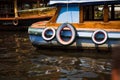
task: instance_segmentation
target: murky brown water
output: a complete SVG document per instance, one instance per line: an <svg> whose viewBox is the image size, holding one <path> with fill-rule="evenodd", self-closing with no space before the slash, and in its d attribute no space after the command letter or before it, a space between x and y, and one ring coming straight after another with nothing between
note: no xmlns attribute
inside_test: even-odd
<svg viewBox="0 0 120 80"><path fill-rule="evenodd" d="M111 78L111 59L110 57L111 53L103 52L105 53L98 53L90 51L78 51L60 50L36 50L31 44L28 37L27 30L26 32L8 31L10 32L1 31L0 34L0 80L110 80Z"/></svg>

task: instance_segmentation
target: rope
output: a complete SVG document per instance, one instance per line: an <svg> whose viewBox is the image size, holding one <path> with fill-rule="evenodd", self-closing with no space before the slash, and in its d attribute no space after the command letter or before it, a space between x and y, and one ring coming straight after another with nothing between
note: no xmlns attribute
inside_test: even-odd
<svg viewBox="0 0 120 80"><path fill-rule="evenodd" d="M67 24L69 20L68 21L69 16L69 12L68 14L69 8L69 0L67 2Z"/></svg>

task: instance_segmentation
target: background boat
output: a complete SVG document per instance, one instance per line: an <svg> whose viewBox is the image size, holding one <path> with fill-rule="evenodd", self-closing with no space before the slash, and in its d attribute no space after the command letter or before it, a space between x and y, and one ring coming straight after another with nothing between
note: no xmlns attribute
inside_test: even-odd
<svg viewBox="0 0 120 80"><path fill-rule="evenodd" d="M29 26L33 23L41 20L48 20L54 15L55 9L54 7L47 7L47 2L49 1L45 0L46 1L42 0L25 0L27 1L21 0L0 0L0 29L6 29L7 27L7 30L11 29L11 27L20 26L26 27L27 28Z"/></svg>

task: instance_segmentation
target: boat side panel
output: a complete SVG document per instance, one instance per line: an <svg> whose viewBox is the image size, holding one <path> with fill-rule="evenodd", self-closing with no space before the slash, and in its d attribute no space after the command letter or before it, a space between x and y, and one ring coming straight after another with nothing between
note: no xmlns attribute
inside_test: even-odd
<svg viewBox="0 0 120 80"><path fill-rule="evenodd" d="M70 46L74 47L78 48L76 47L89 48L94 48L98 47L103 48L114 47L112 46L118 45L118 44L120 41L120 32L112 33L114 32L108 33L108 39L105 43L105 44L100 45L96 45L92 40L91 38L93 31L86 31L88 32L84 31L77 31L76 39L74 43L71 45L67 47L72 47ZM37 30L36 32L35 29L33 32L31 31L29 29L30 39L32 43L32 44L36 45L40 47L44 46L49 47L53 46L54 47L58 46L63 47L65 46L63 46L58 43L56 38L55 38L51 41L46 41L42 38L41 33L41 32L43 29L42 30L38 29ZM65 31L65 33L64 34L60 34L65 38L69 38L70 37L69 33L71 32L69 31ZM35 34L34 32L35 31ZM39 34L36 34L37 33Z"/></svg>
<svg viewBox="0 0 120 80"><path fill-rule="evenodd" d="M83 23L72 23L72 24L76 29L83 28L83 30L86 29L116 29L120 31L120 21L111 21L104 23L106 22L100 21L86 21ZM51 24L47 24L46 26L53 27L53 28L57 28L62 24L58 23L49 23ZM40 28L43 27L39 25L41 24L37 24L35 23L30 27L35 28Z"/></svg>
<svg viewBox="0 0 120 80"><path fill-rule="evenodd" d="M60 13L59 11L58 17L56 21L56 23L66 23L64 22L73 23L79 23L79 5L74 5L74 7L69 5L68 4L69 7L67 9L67 6L61 8ZM67 12L67 10L68 10L68 11Z"/></svg>

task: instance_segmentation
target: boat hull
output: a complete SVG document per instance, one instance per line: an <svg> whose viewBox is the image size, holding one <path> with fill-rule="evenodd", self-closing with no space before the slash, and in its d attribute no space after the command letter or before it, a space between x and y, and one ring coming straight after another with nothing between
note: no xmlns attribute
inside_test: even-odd
<svg viewBox="0 0 120 80"><path fill-rule="evenodd" d="M34 28L30 27L28 30L30 40L35 47L40 48L60 48L67 49L71 48L74 49L72 48L79 49L109 49L109 50L114 47L118 45L120 41L120 32L116 31L118 32L113 31L115 32L109 31L108 33L107 31L108 37L107 41L103 44L99 45L94 43L92 39L92 35L94 32L94 30L81 30L77 29L76 31L77 31L76 37L74 42L70 45L65 46L60 44L57 39L55 35L55 38L53 40L49 41L45 41L42 37L42 30L43 32L44 28ZM64 38L70 37L70 31L66 30L63 36L64 36Z"/></svg>

